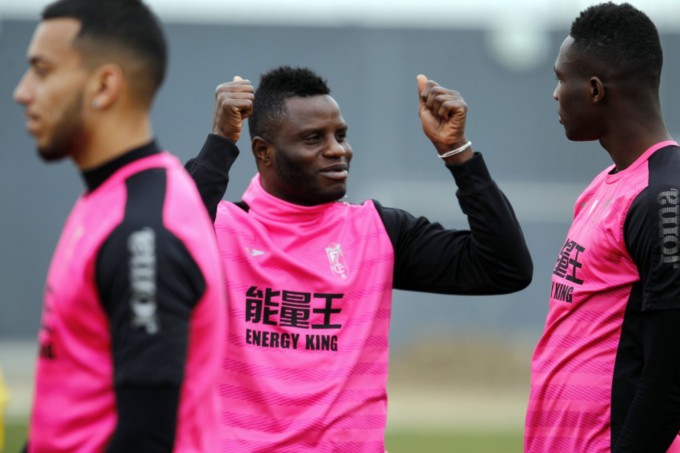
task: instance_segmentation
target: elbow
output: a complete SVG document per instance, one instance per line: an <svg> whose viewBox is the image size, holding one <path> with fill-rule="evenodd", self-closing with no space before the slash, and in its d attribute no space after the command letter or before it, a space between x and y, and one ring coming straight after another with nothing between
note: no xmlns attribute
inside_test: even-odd
<svg viewBox="0 0 680 453"><path fill-rule="evenodd" d="M524 269L517 278L515 283L515 287L513 292L517 292L526 288L531 284L533 277L533 265L529 265L528 268Z"/></svg>
<svg viewBox="0 0 680 453"><path fill-rule="evenodd" d="M532 276L529 272L529 274L518 275L511 279L507 279L503 284L496 286L497 290L495 294L499 295L515 293L521 291L525 289L529 286L532 281Z"/></svg>
<svg viewBox="0 0 680 453"><path fill-rule="evenodd" d="M533 273L534 269L531 257L527 254L524 259L517 263L513 268L512 277L508 279L508 293L517 292L527 288L531 283L533 279Z"/></svg>
<svg viewBox="0 0 680 453"><path fill-rule="evenodd" d="M480 291L474 294L497 295L504 295L518 292L525 289L531 284L533 277L533 265L531 261L523 263L505 263L501 266L497 266L494 271L487 274L485 280L485 285L479 289Z"/></svg>
<svg viewBox="0 0 680 453"><path fill-rule="evenodd" d="M493 279L496 283L499 294L508 294L518 292L526 288L531 284L533 277L533 263L530 255L527 254L522 256L519 260L515 258L511 262L507 262L499 273Z"/></svg>

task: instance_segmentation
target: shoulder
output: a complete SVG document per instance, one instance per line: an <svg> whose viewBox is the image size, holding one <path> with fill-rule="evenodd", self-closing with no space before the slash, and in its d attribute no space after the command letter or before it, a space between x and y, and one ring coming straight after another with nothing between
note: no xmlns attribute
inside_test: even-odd
<svg viewBox="0 0 680 453"><path fill-rule="evenodd" d="M678 180L678 176L680 173L680 147L676 146L669 146L660 149L650 156L648 165L649 177L649 183L650 185Z"/></svg>
<svg viewBox="0 0 680 453"><path fill-rule="evenodd" d="M126 250L133 251L137 244L148 244L150 240L156 248L182 249L190 244L198 244L211 238L212 225L198 194L195 186L176 158L168 153L163 153L150 167L141 169L126 176L123 182L126 194L121 222L112 230L107 242L109 246L104 249L105 255L116 256Z"/></svg>
<svg viewBox="0 0 680 453"><path fill-rule="evenodd" d="M679 203L680 180L678 176L680 173L680 148L677 146L668 146L657 151L651 155L648 161L646 178L640 191L633 201L632 208L642 208L642 212L649 211L655 213L659 213L659 217L662 217L662 212L668 210Z"/></svg>

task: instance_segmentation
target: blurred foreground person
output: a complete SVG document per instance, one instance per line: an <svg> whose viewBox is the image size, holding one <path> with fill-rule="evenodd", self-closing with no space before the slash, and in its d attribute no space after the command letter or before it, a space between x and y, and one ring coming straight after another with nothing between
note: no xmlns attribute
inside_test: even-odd
<svg viewBox="0 0 680 453"><path fill-rule="evenodd" d="M192 181L176 158L160 150L153 137L149 117L151 102L165 75L166 43L159 22L140 0L60 0L46 7L28 50L29 68L15 90L15 100L24 106L27 125L42 158L49 161L70 157L81 171L87 188L68 218L51 264L46 285L35 390L27 449L29 453L158 452L215 452L218 405L216 381L224 344L224 285L211 222Z"/></svg>

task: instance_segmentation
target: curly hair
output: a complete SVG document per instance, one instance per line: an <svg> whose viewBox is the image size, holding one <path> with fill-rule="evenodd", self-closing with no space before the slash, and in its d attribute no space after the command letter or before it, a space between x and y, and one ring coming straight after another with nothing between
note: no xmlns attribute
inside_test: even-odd
<svg viewBox="0 0 680 453"><path fill-rule="evenodd" d="M308 68L293 68L289 66L281 66L262 75L260 84L256 91L253 106L253 111L248 121L250 137L261 136L265 138L274 136L282 118L287 114L285 102L290 97L308 97L331 94L326 81Z"/></svg>
<svg viewBox="0 0 680 453"><path fill-rule="evenodd" d="M601 62L618 77L634 79L651 87L658 87L663 63L663 54L657 29L648 16L628 3L618 4L608 2L592 6L582 11L572 24L570 34L574 40L573 49L593 62Z"/></svg>

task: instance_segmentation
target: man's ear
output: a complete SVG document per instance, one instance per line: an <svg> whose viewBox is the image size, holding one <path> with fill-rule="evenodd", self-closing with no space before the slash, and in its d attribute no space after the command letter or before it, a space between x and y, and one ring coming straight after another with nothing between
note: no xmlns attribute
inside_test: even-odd
<svg viewBox="0 0 680 453"><path fill-rule="evenodd" d="M273 161L273 157L274 149L272 144L266 139L260 136L255 136L251 141L251 148L257 164L258 168L263 167L268 167L272 165Z"/></svg>
<svg viewBox="0 0 680 453"><path fill-rule="evenodd" d="M604 100L605 94L605 89L602 80L598 77L595 76L590 78L589 83L590 81L590 89L591 99L594 104L600 103Z"/></svg>
<svg viewBox="0 0 680 453"><path fill-rule="evenodd" d="M90 99L90 105L93 110L103 110L108 108L116 102L121 96L125 85L124 74L120 66L113 64L105 64L93 70L87 83L87 92Z"/></svg>

